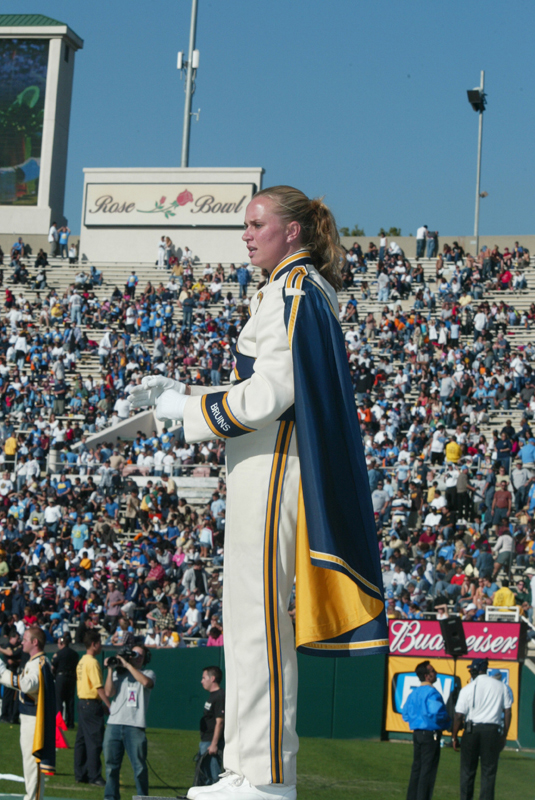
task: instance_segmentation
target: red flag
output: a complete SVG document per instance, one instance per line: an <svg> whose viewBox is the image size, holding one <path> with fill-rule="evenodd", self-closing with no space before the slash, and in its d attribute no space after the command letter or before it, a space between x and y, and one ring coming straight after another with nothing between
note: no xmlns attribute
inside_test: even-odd
<svg viewBox="0 0 535 800"><path fill-rule="evenodd" d="M66 722L63 719L61 712L58 711L56 718L56 749L68 749L69 746L63 735L62 731L67 730Z"/></svg>

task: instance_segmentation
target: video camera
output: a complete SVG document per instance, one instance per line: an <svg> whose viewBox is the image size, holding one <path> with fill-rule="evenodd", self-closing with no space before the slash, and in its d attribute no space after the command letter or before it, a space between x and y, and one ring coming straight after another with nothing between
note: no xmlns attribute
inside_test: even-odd
<svg viewBox="0 0 535 800"><path fill-rule="evenodd" d="M107 659L107 663L108 667L116 668L117 672L126 671L119 660L118 656L120 656L129 663L136 659L137 654L129 647L125 647L120 649L116 655L112 655Z"/></svg>

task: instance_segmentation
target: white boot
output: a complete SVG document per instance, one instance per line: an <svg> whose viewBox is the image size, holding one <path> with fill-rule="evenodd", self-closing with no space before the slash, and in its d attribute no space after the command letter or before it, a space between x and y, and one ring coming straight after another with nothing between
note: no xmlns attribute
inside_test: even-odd
<svg viewBox="0 0 535 800"><path fill-rule="evenodd" d="M207 788L202 792L195 796L196 800L296 800L297 794L295 785L274 784L258 786L253 786L245 777L235 775L232 779L228 780L219 788L219 783ZM209 790L214 788L214 792Z"/></svg>
<svg viewBox="0 0 535 800"><path fill-rule="evenodd" d="M226 783L239 777L238 775L230 770L226 770L225 772L221 773L217 782L213 784L205 786L198 786L192 787L188 790L187 795L188 800L196 800L201 794L207 794L219 789L226 785Z"/></svg>

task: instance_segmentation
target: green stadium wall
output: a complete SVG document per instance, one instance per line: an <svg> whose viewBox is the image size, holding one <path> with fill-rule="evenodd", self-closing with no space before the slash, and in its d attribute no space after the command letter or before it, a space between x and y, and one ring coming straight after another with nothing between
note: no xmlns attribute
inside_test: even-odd
<svg viewBox="0 0 535 800"><path fill-rule="evenodd" d="M534 661L530 658L528 667L528 663L524 663L521 668L520 699L518 730L519 744L524 748L535 749L535 666Z"/></svg>
<svg viewBox="0 0 535 800"><path fill-rule="evenodd" d="M298 654L299 682L297 725L299 735L307 737L338 738L380 738L383 718L383 701L386 657L381 655L362 658L315 658ZM210 665L220 666L224 672L224 649L199 647L175 650L153 650L150 665L157 677L157 683L151 697L147 722L149 727L197 731L206 696L200 684L203 668Z"/></svg>
<svg viewBox="0 0 535 800"><path fill-rule="evenodd" d="M297 727L299 735L304 737L377 739L383 737L383 702L385 687L386 657L381 655L362 658L315 658L298 654L299 676ZM174 650L153 650L150 666L157 675L157 684L151 698L147 723L149 727L197 731L206 696L200 684L203 668L212 665L220 666L224 673L224 649L199 647ZM531 659L521 667L520 701L518 742L522 748L535 749L535 662ZM410 738L410 734L395 734L393 738ZM102 659L112 651L102 654Z"/></svg>

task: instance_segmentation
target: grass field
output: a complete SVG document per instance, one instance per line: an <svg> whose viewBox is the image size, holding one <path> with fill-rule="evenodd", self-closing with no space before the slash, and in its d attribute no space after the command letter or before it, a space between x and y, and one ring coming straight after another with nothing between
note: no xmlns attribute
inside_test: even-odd
<svg viewBox="0 0 535 800"><path fill-rule="evenodd" d="M298 761L298 795L300 800L346 800L353 798L384 800L405 797L412 758L411 744L356 740L341 740L302 738ZM148 731L150 765L170 789L150 771L150 792L154 795L174 796L184 794L191 781L194 771L193 758L199 741L196 732L152 729ZM534 796L535 761L533 754L505 751L502 755L498 772L496 797L511 800L528 800ZM76 784L73 775L73 749L57 751L57 775L47 780L46 793L49 797L102 800L104 793L102 789ZM459 796L459 756L449 748L443 748L434 796L435 800L450 800ZM22 765L18 740L19 728L2 725L0 729L0 771L22 775ZM122 800L128 800L136 793L129 762L125 756L121 778ZM1 780L0 793L23 794L23 784ZM74 746L75 731L67 731L69 745ZM477 784L475 796L480 792Z"/></svg>

